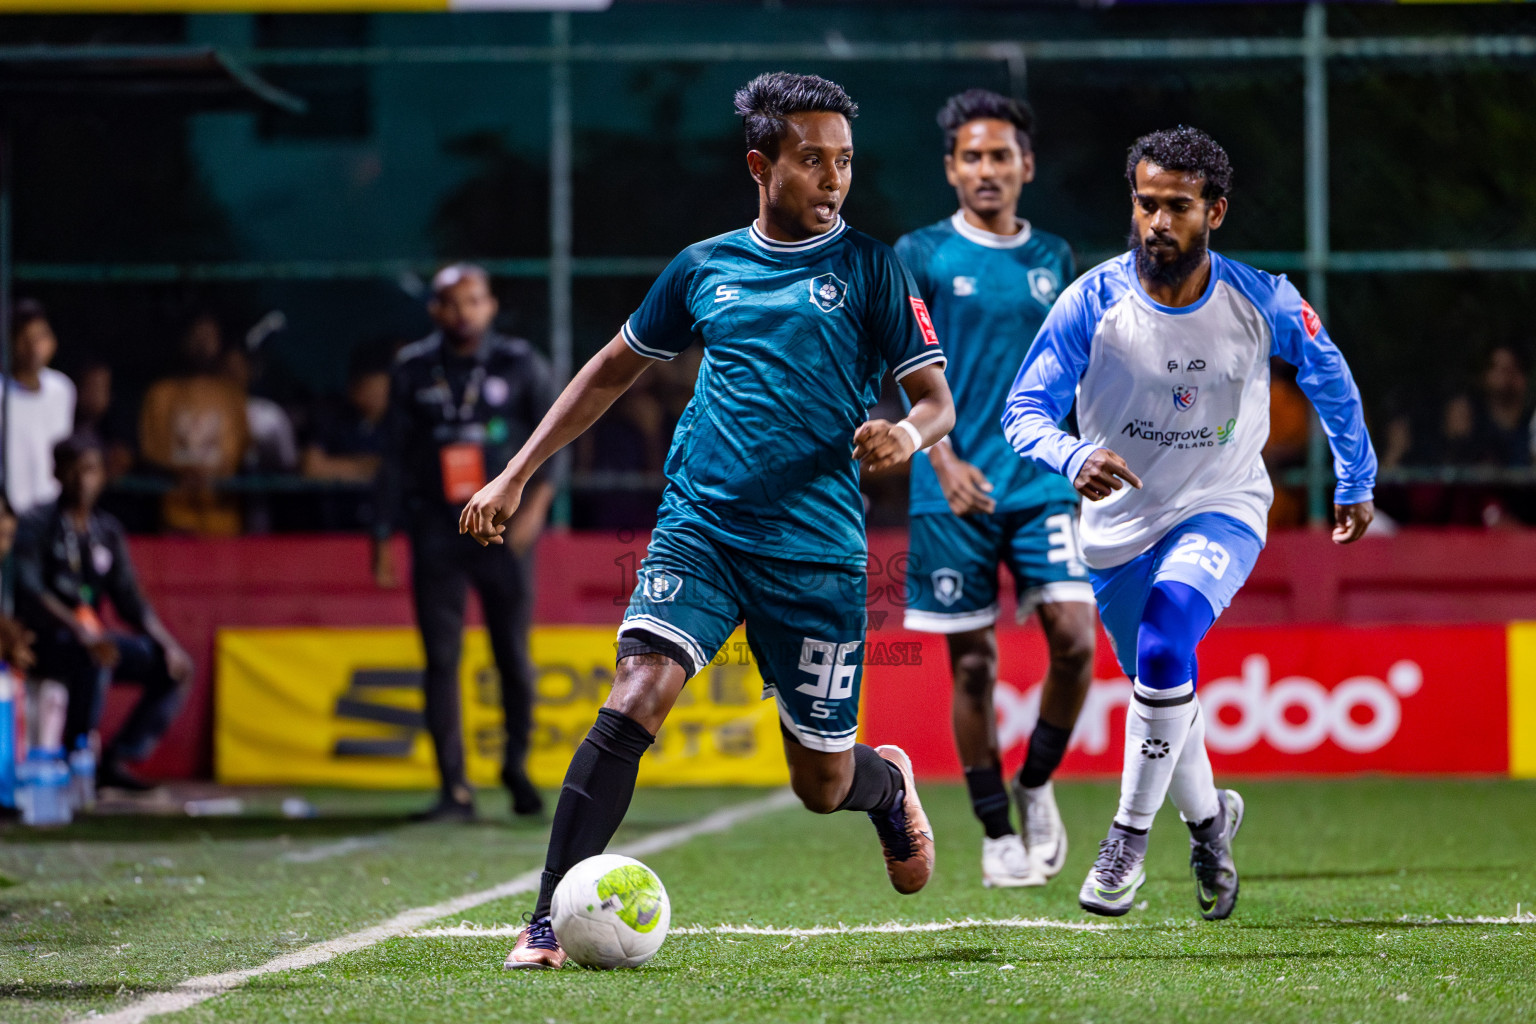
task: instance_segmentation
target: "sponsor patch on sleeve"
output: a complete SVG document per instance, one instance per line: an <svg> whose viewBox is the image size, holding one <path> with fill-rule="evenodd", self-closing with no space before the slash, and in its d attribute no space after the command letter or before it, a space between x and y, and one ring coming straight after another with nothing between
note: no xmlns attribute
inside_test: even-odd
<svg viewBox="0 0 1536 1024"><path fill-rule="evenodd" d="M1303 299L1301 309L1302 321L1309 338L1315 339L1322 327L1320 318L1309 304Z"/></svg>
<svg viewBox="0 0 1536 1024"><path fill-rule="evenodd" d="M909 296L909 301L924 337L926 346L938 346L939 342L930 314L923 300L915 296Z"/></svg>

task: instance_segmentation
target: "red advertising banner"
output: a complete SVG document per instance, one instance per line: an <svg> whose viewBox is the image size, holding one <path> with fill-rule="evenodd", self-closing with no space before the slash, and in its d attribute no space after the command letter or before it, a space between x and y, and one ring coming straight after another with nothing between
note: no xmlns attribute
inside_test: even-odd
<svg viewBox="0 0 1536 1024"><path fill-rule="evenodd" d="M1509 770L1507 634L1505 626L1389 627L1223 627L1219 624L1201 644L1198 695L1207 714L1207 743L1217 772L1266 774L1375 772L1504 774ZM888 629L871 633L861 709L862 735L875 742L900 744L911 755L917 774L932 778L956 778L961 773L950 729L950 674L944 637ZM1009 771L1020 762L1036 717L1048 653L1038 627L999 626L1000 679L996 695L999 739ZM1073 735L1062 773L1118 775L1121 767L1124 719L1131 688L1101 632L1093 686ZM903 656L881 657L882 648Z"/></svg>

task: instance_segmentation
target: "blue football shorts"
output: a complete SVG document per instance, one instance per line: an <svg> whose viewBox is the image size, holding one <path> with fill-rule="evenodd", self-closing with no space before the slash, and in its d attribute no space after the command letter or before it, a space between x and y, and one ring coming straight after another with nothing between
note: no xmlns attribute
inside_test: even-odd
<svg viewBox="0 0 1536 1024"><path fill-rule="evenodd" d="M1120 665L1128 678L1135 678L1138 632L1145 606L1154 585L1164 580L1185 583L1206 596L1217 618L1226 609L1253 569L1263 544L1249 527L1222 513L1200 513L1176 525L1150 550L1116 567L1089 570L1099 605L1100 617Z"/></svg>

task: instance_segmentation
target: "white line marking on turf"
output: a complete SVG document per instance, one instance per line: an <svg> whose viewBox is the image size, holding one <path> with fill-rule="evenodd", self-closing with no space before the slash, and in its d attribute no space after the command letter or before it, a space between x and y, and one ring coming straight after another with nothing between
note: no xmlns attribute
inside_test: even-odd
<svg viewBox="0 0 1536 1024"><path fill-rule="evenodd" d="M679 926L669 929L669 935L737 935L806 938L834 935L932 933L975 928L1054 929L1093 932L1194 927L1194 923L1173 921L1150 923L1111 923L1018 917L993 919L969 918L936 922L894 922L860 925L839 924L798 928L732 924ZM1346 926L1407 924L1417 926L1458 925L1536 925L1536 915L1528 912L1510 917L1417 917L1406 915L1396 918L1360 919L1317 919L1316 924ZM482 925L462 921L459 925L422 929L411 933L411 938L494 938L515 937L523 926L512 924Z"/></svg>
<svg viewBox="0 0 1536 1024"><path fill-rule="evenodd" d="M938 922L892 922L870 925L855 925L815 926L807 928L785 928L748 925L686 926L670 930L672 934L694 935L729 934L798 937L814 937L830 935L931 933L978 928L1002 928L1031 929L1054 928L1075 931L1100 931L1125 929L1125 925L1037 918L1014 917L998 919L968 918Z"/></svg>
<svg viewBox="0 0 1536 1024"><path fill-rule="evenodd" d="M304 864L313 863L382 845L384 841L381 837L350 837L338 841L283 853L277 859L282 862Z"/></svg>
<svg viewBox="0 0 1536 1024"><path fill-rule="evenodd" d="M833 935L930 933L975 928L1013 928L1034 929L1053 928L1077 931L1123 930L1139 926L1131 925L1016 917L997 919L968 918L938 922L890 922L881 924L812 926L803 928L721 924L713 926L689 925L669 928L669 935L739 935L807 938ZM465 922L455 926L425 929L412 933L415 938L450 937L514 937L521 929L520 925L481 926Z"/></svg>
<svg viewBox="0 0 1536 1024"><path fill-rule="evenodd" d="M1487 916L1447 916L1443 918L1419 915L1404 915L1394 918L1378 918L1356 919L1321 918L1316 920L1318 924L1359 925L1406 925L1423 926L1460 925L1536 925L1536 913L1517 911L1516 915L1503 917Z"/></svg>
<svg viewBox="0 0 1536 1024"><path fill-rule="evenodd" d="M303 948L252 968L191 978L168 991L153 994L121 1009L87 1018L92 1024L138 1024L156 1016L184 1010L236 988L253 978L313 966L389 939L408 935L429 922L468 910L495 900L537 890L541 871L534 869L493 887L431 905L405 911L378 925ZM792 793L785 789L767 797L719 810L688 824L663 830L616 848L612 852L638 857L680 845L700 836L727 831L739 823L799 803Z"/></svg>

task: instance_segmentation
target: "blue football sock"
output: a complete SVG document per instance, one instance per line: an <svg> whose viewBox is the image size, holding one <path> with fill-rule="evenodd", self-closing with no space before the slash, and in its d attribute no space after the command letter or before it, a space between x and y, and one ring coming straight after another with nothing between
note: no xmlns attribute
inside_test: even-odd
<svg viewBox="0 0 1536 1024"><path fill-rule="evenodd" d="M1198 715L1193 679L1196 646L1215 619L1209 601L1196 589L1184 583L1164 582L1154 585L1143 613L1137 637L1137 677L1126 721L1126 740L1120 802L1115 821L1121 826L1149 829L1170 788ZM1198 800L1188 799L1181 786L1177 803L1205 807L1210 786L1202 781L1195 784ZM1198 740L1203 748L1203 729Z"/></svg>

